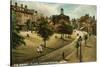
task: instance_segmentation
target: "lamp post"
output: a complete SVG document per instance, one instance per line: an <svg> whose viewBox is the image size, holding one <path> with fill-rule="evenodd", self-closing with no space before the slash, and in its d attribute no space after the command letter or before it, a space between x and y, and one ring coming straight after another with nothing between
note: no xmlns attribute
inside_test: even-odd
<svg viewBox="0 0 100 67"><path fill-rule="evenodd" d="M81 42L80 45L80 62L82 62L82 51Z"/></svg>
<svg viewBox="0 0 100 67"><path fill-rule="evenodd" d="M80 56L79 59L81 63L82 61L82 48L81 41L82 43L82 38L83 37L79 36L79 39L78 39L80 47Z"/></svg>

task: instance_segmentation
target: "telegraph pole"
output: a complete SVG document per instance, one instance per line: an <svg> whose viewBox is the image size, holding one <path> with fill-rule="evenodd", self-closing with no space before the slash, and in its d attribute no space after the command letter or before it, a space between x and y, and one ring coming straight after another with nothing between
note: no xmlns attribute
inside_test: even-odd
<svg viewBox="0 0 100 67"><path fill-rule="evenodd" d="M82 50L81 41L80 44L80 62L82 62Z"/></svg>
<svg viewBox="0 0 100 67"><path fill-rule="evenodd" d="M83 37L79 36L79 39L78 39L80 47L80 56L79 59L81 63L82 61L82 48L81 41L82 43L82 38Z"/></svg>

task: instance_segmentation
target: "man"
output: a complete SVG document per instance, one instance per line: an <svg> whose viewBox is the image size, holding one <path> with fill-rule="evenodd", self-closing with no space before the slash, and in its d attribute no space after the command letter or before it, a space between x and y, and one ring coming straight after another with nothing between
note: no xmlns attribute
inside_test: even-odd
<svg viewBox="0 0 100 67"><path fill-rule="evenodd" d="M37 49L37 53L40 54L40 50L38 46Z"/></svg>
<svg viewBox="0 0 100 67"><path fill-rule="evenodd" d="M88 35L86 33L84 36L85 44L86 47L87 45L87 43L86 42L88 38Z"/></svg>
<svg viewBox="0 0 100 67"><path fill-rule="evenodd" d="M43 48L42 43L39 47L40 53L42 53L43 52Z"/></svg>
<svg viewBox="0 0 100 67"><path fill-rule="evenodd" d="M75 47L77 52L76 53L76 57L78 57L78 49L80 45L79 46L79 41L77 39Z"/></svg>

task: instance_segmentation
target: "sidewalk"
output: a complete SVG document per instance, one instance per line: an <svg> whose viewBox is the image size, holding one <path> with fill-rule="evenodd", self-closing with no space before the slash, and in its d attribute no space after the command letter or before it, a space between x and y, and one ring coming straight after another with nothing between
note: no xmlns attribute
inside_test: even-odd
<svg viewBox="0 0 100 67"><path fill-rule="evenodd" d="M96 61L96 40L95 36L91 35L93 36L89 37L89 39L87 41L87 46L86 48L84 43L82 43L82 62L91 62ZM77 59L76 54L76 50L74 50L74 52L65 58L69 60L66 62L71 63L79 62L79 56Z"/></svg>
<svg viewBox="0 0 100 67"><path fill-rule="evenodd" d="M46 55L39 58L40 63L41 62L46 62L44 61L49 62L59 62L63 59L62 54L64 52L65 52L65 56L67 56L71 54L75 49L74 46L76 45L74 45L76 41L76 38L73 42L65 46L63 46L63 47L56 50ZM61 61L61 63L62 63L62 62Z"/></svg>

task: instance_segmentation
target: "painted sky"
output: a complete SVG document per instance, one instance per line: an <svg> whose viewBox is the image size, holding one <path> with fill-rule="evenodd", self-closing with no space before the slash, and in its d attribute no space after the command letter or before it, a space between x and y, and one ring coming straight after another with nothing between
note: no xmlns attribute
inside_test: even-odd
<svg viewBox="0 0 100 67"><path fill-rule="evenodd" d="M40 13L42 13L47 16L56 15L56 14L59 15L60 13L60 9L63 8L64 10L64 14L68 16L70 16L70 18L79 18L80 16L84 16L85 14L89 14L91 16L95 16L96 18L96 6L94 5L85 5L73 4L69 4L55 3L39 2L33 1L24 1L16 0L12 0L12 4L15 4L13 3L18 2L19 7L21 3L22 4L27 5L29 9L34 9L38 11Z"/></svg>

